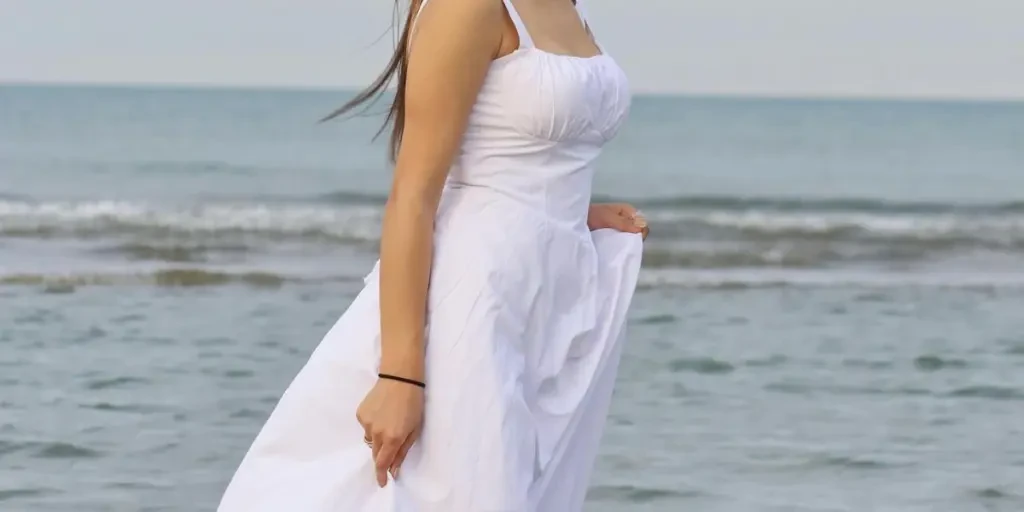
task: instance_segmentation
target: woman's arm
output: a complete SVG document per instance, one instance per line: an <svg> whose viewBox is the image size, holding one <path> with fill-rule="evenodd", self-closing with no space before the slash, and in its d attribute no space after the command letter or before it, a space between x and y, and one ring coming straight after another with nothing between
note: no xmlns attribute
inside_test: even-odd
<svg viewBox="0 0 1024 512"><path fill-rule="evenodd" d="M416 23L416 34L410 51L405 98L406 104L404 137L397 159L390 195L384 210L380 256L380 279L382 352L381 371L419 380L423 377L423 340L428 279L431 265L434 220L443 184L461 141L468 117L500 40L501 3L473 0L431 0Z"/></svg>
<svg viewBox="0 0 1024 512"><path fill-rule="evenodd" d="M380 264L381 372L423 381L427 295L433 248L433 224L445 178L460 145L470 112L500 43L503 15L502 2L473 0L430 0L417 21L409 55L405 97L404 136L397 156L393 182L383 217ZM388 468L396 475L408 448L416 439L422 418L422 392L418 387L390 380L379 380L360 406L357 416L372 439L379 485L386 485Z"/></svg>

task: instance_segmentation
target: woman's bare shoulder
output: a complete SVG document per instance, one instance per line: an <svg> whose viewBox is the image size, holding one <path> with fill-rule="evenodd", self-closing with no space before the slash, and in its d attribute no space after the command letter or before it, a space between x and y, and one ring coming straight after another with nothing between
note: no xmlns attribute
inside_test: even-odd
<svg viewBox="0 0 1024 512"><path fill-rule="evenodd" d="M422 0L426 2L413 20L414 28L409 44L415 54L421 54L423 46L432 46L436 50L440 46L462 47L457 41L463 41L475 47L477 51L485 51L493 57L500 45L505 18L505 12L502 0ZM426 42L441 39L445 42ZM416 51L416 47L421 47L420 51Z"/></svg>
<svg viewBox="0 0 1024 512"><path fill-rule="evenodd" d="M493 23L502 23L505 15L505 8L502 0L422 0L413 5L416 15L416 24L426 22L456 24L462 24L464 28L466 22Z"/></svg>

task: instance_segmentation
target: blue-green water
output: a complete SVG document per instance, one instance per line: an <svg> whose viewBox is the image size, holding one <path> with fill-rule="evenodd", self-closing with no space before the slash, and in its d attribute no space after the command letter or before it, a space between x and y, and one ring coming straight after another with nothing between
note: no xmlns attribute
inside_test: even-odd
<svg viewBox="0 0 1024 512"><path fill-rule="evenodd" d="M597 194L639 203L653 223L617 393L588 507L592 511L967 511L1024 510L1024 104L788 101L637 97L630 122L602 159ZM0 511L209 511L276 399L326 330L349 303L375 256L380 208L388 183L383 140L370 144L379 117L317 125L316 120L346 98L342 93L0 86Z"/></svg>

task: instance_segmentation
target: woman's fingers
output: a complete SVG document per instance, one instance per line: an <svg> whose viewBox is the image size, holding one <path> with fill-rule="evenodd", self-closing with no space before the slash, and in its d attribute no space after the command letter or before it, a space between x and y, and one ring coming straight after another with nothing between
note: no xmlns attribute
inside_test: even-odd
<svg viewBox="0 0 1024 512"><path fill-rule="evenodd" d="M614 217L611 222L613 228L620 231L634 233L640 233L641 227L636 225L633 219L629 216L620 214L620 215Z"/></svg>
<svg viewBox="0 0 1024 512"><path fill-rule="evenodd" d="M592 205L588 218L588 227L592 230L608 228L630 233L646 233L647 221L643 213L633 206L627 203L604 203Z"/></svg>
<svg viewBox="0 0 1024 512"><path fill-rule="evenodd" d="M400 448L390 468L392 476L397 479L400 471L401 466L405 459L411 447L418 438L419 434L418 430L412 433L405 441Z"/></svg>
<svg viewBox="0 0 1024 512"><path fill-rule="evenodd" d="M601 224L605 227L614 229L619 231L636 233L640 232L640 228L636 226L633 220L633 216L635 209L629 205L624 203L613 204L605 205L601 217Z"/></svg>
<svg viewBox="0 0 1024 512"><path fill-rule="evenodd" d="M376 434L370 434L372 458L376 461L383 446L383 436Z"/></svg>
<svg viewBox="0 0 1024 512"><path fill-rule="evenodd" d="M635 207L627 203L616 203L610 206L616 209L617 213L622 216L628 217L632 217L637 211Z"/></svg>
<svg viewBox="0 0 1024 512"><path fill-rule="evenodd" d="M374 447L377 451L374 456L376 471L377 481L380 487L384 487L387 483L388 470L392 465L399 451L402 447L404 440L401 436L390 434L381 434L374 437ZM378 444L382 446L377 450Z"/></svg>
<svg viewBox="0 0 1024 512"><path fill-rule="evenodd" d="M372 430L370 422L366 419L361 406L356 413L356 417L357 421L364 430L363 442L370 447L375 459L377 451L377 445L373 439Z"/></svg>
<svg viewBox="0 0 1024 512"><path fill-rule="evenodd" d="M623 230L630 232L643 234L646 238L647 226L647 221L642 212L630 205L624 205L619 210L621 219L628 227Z"/></svg>

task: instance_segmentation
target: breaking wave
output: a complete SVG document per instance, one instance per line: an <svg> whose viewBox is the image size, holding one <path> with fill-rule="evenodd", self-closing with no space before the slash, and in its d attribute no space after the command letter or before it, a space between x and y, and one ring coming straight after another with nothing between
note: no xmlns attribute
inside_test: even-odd
<svg viewBox="0 0 1024 512"><path fill-rule="evenodd" d="M651 222L652 229L644 264L653 268L826 268L837 265L875 263L902 265L976 256L1024 258L1024 203L975 204L931 203L895 203L872 200L818 200L723 197L688 197L637 201ZM0 238L47 239L102 239L127 258L185 262L202 260L204 253L259 251L260 246L286 241L302 244L335 244L374 249L378 243L383 197L357 193L337 192L299 200L283 201L212 201L181 205L123 201L37 202L17 198L0 199Z"/></svg>

